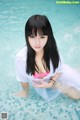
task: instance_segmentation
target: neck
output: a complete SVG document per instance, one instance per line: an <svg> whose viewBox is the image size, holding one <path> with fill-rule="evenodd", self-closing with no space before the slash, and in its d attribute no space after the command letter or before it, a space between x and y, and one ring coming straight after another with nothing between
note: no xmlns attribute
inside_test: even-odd
<svg viewBox="0 0 80 120"><path fill-rule="evenodd" d="M44 50L39 51L41 52L36 52L36 57L38 57L42 59L43 58Z"/></svg>

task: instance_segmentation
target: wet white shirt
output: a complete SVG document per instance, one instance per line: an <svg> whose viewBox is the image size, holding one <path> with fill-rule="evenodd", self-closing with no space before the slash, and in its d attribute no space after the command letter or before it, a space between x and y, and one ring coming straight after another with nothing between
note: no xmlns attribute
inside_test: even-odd
<svg viewBox="0 0 80 120"><path fill-rule="evenodd" d="M29 82L29 84L31 84L33 79L36 80L38 80L31 75L26 73L26 62L27 50L27 46L26 46L20 50L17 54L15 60L16 75L17 80L23 82ZM57 97L61 92L62 91L55 89L57 90L50 88L34 88L39 95L43 97L46 101L49 101ZM53 76L57 73L62 73L63 71L62 63L60 61L59 64L58 68L54 71L56 72L54 72L51 60L50 63L50 73L42 79L47 82L48 82L52 76Z"/></svg>

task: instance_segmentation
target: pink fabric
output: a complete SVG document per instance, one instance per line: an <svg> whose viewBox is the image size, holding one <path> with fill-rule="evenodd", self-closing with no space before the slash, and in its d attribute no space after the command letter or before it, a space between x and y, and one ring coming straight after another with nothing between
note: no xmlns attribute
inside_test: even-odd
<svg viewBox="0 0 80 120"><path fill-rule="evenodd" d="M48 75L49 73L50 72L47 72L43 73L35 73L33 76L36 78L42 78Z"/></svg>

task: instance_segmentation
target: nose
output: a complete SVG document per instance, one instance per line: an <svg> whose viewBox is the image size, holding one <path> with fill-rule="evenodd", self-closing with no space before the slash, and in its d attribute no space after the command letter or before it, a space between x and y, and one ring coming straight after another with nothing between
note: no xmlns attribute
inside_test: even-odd
<svg viewBox="0 0 80 120"><path fill-rule="evenodd" d="M36 40L36 44L39 45L40 43L39 37L37 35Z"/></svg>

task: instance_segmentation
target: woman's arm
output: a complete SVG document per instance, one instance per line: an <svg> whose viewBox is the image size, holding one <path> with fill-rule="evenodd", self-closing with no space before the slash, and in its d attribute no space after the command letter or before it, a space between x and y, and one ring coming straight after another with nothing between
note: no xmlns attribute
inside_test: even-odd
<svg viewBox="0 0 80 120"><path fill-rule="evenodd" d="M33 85L34 87L43 88L49 88L54 86L56 84L54 84L60 76L62 74L60 73L56 73L55 76L51 77L51 78L48 83L43 81L41 78L40 82L41 80L41 84L36 83L33 81L34 84Z"/></svg>
<svg viewBox="0 0 80 120"><path fill-rule="evenodd" d="M29 83L27 82L21 82L21 85L24 91L28 91L29 87Z"/></svg>
<svg viewBox="0 0 80 120"><path fill-rule="evenodd" d="M22 97L25 97L23 98L28 97L29 93L29 83L25 82L21 82L22 90L14 95Z"/></svg>
<svg viewBox="0 0 80 120"><path fill-rule="evenodd" d="M50 81L49 82L50 87L54 85L54 84L60 76L62 74L60 73L56 73L55 76L51 77Z"/></svg>
<svg viewBox="0 0 80 120"><path fill-rule="evenodd" d="M59 78L62 73L56 73L55 76L54 76L51 78L55 81Z"/></svg>

